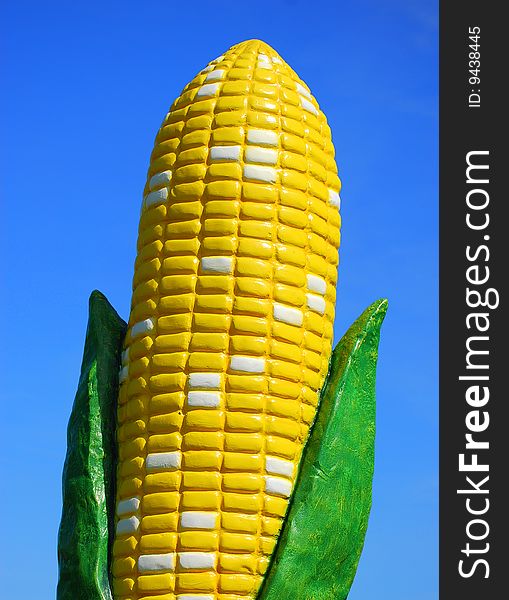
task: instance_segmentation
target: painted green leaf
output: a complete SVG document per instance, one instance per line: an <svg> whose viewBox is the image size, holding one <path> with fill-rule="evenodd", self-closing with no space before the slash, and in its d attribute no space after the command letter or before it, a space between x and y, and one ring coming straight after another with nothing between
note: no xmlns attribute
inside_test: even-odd
<svg viewBox="0 0 509 600"><path fill-rule="evenodd" d="M68 426L67 451L63 473L63 508L58 537L59 578L57 592L57 600L111 600L109 577L109 556L113 534L116 456L115 432L120 352L127 325L100 292L94 291L91 295L89 303L89 318L80 378Z"/></svg>
<svg viewBox="0 0 509 600"><path fill-rule="evenodd" d="M268 572L258 596L259 600L343 600L347 597L354 578L364 541L371 504L372 480L374 465L375 415L375 382L380 330L387 308L387 301L382 299L371 305L350 328L335 348L332 356L330 372L322 393L318 414L306 447L291 504Z"/></svg>

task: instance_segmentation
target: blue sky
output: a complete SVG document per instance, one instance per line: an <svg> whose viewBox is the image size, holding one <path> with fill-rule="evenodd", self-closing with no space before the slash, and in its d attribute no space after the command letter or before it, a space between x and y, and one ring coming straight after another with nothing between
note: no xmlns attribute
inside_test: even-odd
<svg viewBox="0 0 509 600"><path fill-rule="evenodd" d="M47 600L54 597L57 576L56 539L61 507L61 470L65 454L66 426L78 378L86 325L88 295L93 288L101 289L126 320L128 312L140 200L153 139L170 104L196 72L234 43L257 37L272 45L309 85L331 124L341 179L343 224L336 324L336 339L367 305L382 295L391 301L383 331L379 362L377 453L373 508L365 548L349 600L427 600L437 597L437 127L437 2L424 0L286 1L174 3L155 0L113 2L39 2L18 0L3 8L2 79L1 217L0 221L2 345L1 354L3 412L0 456L5 500L1 566L3 594L10 598Z"/></svg>

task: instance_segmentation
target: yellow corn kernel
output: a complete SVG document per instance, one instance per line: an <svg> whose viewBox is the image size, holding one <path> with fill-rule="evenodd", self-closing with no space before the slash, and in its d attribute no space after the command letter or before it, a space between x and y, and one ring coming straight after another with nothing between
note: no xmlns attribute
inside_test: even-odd
<svg viewBox="0 0 509 600"><path fill-rule="evenodd" d="M180 432L175 432L168 434L157 434L151 435L148 441L147 446L147 451L173 451L179 449L181 445L182 441L182 436Z"/></svg>
<svg viewBox="0 0 509 600"><path fill-rule="evenodd" d="M143 497L142 505L144 510L147 514L173 511L178 509L179 498L178 494L174 492L164 492L160 493L148 494Z"/></svg>
<svg viewBox="0 0 509 600"><path fill-rule="evenodd" d="M140 550L142 553L149 552L171 552L176 549L177 539L177 533L173 532L166 532L168 533L146 534L140 536Z"/></svg>
<svg viewBox="0 0 509 600"><path fill-rule="evenodd" d="M143 517L141 524L141 530L145 533L150 533L174 531L176 530L178 521L178 513L173 512L173 513L150 515Z"/></svg>
<svg viewBox="0 0 509 600"><path fill-rule="evenodd" d="M151 575L139 575L137 578L137 586L140 592L152 592L173 590L174 581L174 575L168 574L155 574Z"/></svg>
<svg viewBox="0 0 509 600"><path fill-rule="evenodd" d="M220 559L220 567L223 572L242 573L254 574L256 570L256 560L251 554L232 554L222 553Z"/></svg>

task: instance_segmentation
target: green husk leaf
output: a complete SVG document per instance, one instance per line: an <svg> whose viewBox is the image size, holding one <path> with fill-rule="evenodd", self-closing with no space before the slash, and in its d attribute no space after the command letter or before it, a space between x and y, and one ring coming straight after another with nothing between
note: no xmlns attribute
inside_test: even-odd
<svg viewBox="0 0 509 600"><path fill-rule="evenodd" d="M333 351L329 375L321 395L319 410L304 453L296 486L271 564L258 596L258 600L346 600L353 581L364 542L371 505L376 413L375 390L376 368L380 330L387 308L387 300L381 299L372 304L349 329Z"/></svg>
<svg viewBox="0 0 509 600"><path fill-rule="evenodd" d="M59 580L57 590L57 600L112 600L109 577L110 554L114 528L115 476L117 455L115 438L118 385L118 375L121 348L127 327L102 293L94 290L89 301L89 318L80 378L68 426L67 439L67 452L63 472L63 508L58 537Z"/></svg>

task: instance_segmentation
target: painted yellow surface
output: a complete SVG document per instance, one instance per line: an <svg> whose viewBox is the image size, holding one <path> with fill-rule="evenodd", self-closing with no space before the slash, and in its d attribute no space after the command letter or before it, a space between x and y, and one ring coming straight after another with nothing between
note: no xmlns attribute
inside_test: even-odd
<svg viewBox="0 0 509 600"><path fill-rule="evenodd" d="M338 177L330 131L325 118L307 87L273 49L256 39L236 45L199 72L173 104L156 137L142 203L129 330L125 341L118 415L119 452L116 537L113 552L114 595L118 599L240 600L254 597L269 562L294 483L303 446L312 422L331 351L340 229Z"/></svg>

